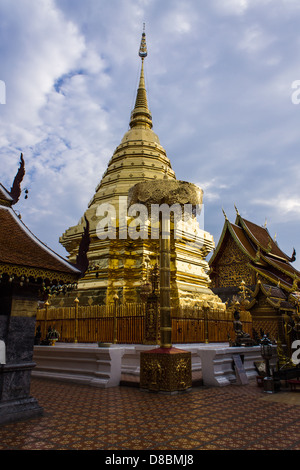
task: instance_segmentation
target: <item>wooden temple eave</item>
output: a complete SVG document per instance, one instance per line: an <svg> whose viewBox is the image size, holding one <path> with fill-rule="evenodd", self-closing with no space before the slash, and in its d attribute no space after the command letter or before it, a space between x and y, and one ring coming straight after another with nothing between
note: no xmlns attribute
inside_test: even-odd
<svg viewBox="0 0 300 470"><path fill-rule="evenodd" d="M0 206L9 207L11 206L11 203L5 199L1 198L1 193L0 195Z"/></svg>
<svg viewBox="0 0 300 470"><path fill-rule="evenodd" d="M225 222L223 228L218 244L209 262L210 266L212 266L218 257L221 254L226 235L229 233L242 252L252 261L254 265L259 266L266 267L271 264L274 268L278 269L288 276L293 276L289 270L285 269L290 258L285 255L276 245L276 250L278 253L282 253L282 257L274 252L274 242L266 229L258 227L258 230L267 231L263 235L270 240L270 248L263 243L252 233L247 224L241 216L237 213L235 224L231 224L227 218L225 218ZM244 232L243 235L238 233L238 229ZM243 237L248 239L242 240ZM300 272L299 274L299 281L300 279ZM250 246L246 246L247 243ZM276 262L281 264L276 264Z"/></svg>
<svg viewBox="0 0 300 470"><path fill-rule="evenodd" d="M253 249L253 253L250 252L249 248L246 247L244 243L239 236L234 228L230 222L229 224L229 231L232 236L240 249L250 260L255 261L256 259L256 252L254 256L254 254L255 250L253 246L251 246L251 249Z"/></svg>
<svg viewBox="0 0 300 470"><path fill-rule="evenodd" d="M230 234L233 239L240 249L250 260L255 261L255 257L249 253L249 251L245 246L237 235L231 224L228 219L225 219L225 221L221 235L217 246L209 262L210 266L212 266L214 262L215 262L219 255L221 255L224 241L227 234Z"/></svg>
<svg viewBox="0 0 300 470"><path fill-rule="evenodd" d="M266 296L269 297L272 291L272 286L266 285L259 280L258 280L256 284L255 288L252 295L254 298L257 297L257 296L260 291Z"/></svg>
<svg viewBox="0 0 300 470"><path fill-rule="evenodd" d="M262 256L262 257L267 263L271 265L275 268L282 272L286 275L292 278L292 283L296 276L300 283L300 273L286 262L282 262L281 260L274 260L269 256Z"/></svg>
<svg viewBox="0 0 300 470"><path fill-rule="evenodd" d="M253 308L258 302L256 298L253 299L247 303L246 310L249 311L252 309L253 309Z"/></svg>
<svg viewBox="0 0 300 470"><path fill-rule="evenodd" d="M289 301L295 303L299 303L300 301L300 291L294 291L290 293L289 294Z"/></svg>
<svg viewBox="0 0 300 470"><path fill-rule="evenodd" d="M280 311L290 311L294 312L295 310L295 306L294 306L287 301L275 300L268 298L267 297L267 302L275 309L279 310Z"/></svg>
<svg viewBox="0 0 300 470"><path fill-rule="evenodd" d="M295 312L296 308L291 304L286 303L288 302L277 302L271 299L267 298L266 297L266 301L270 306L270 307L278 312L287 312L285 311ZM255 306L259 304L258 300L256 298L249 302L247 306L247 311L251 311Z"/></svg>
<svg viewBox="0 0 300 470"><path fill-rule="evenodd" d="M251 230L248 224L257 225L243 219L239 214L236 220L236 224L243 228L249 237L262 251L275 258L284 262L290 261L290 257L283 253L277 245L273 240L267 229L262 227L256 227L259 229L266 232L265 235L268 239L268 243L262 243L255 235ZM267 245L270 243L270 246ZM278 254L275 253L278 252Z"/></svg>
<svg viewBox="0 0 300 470"><path fill-rule="evenodd" d="M278 274L270 272L270 269L267 275L265 271L259 271L261 275L275 284L279 282L284 288L287 292L292 292L298 289L298 287L295 287L295 281L300 283L300 273L297 271L285 261L285 262L277 260L272 259L269 255L264 255L260 252L260 259L264 261L265 267L269 266L269 267L273 268L279 272ZM290 282L283 278L287 276L290 280ZM253 265L252 268L258 270L260 267L255 268ZM258 265L257 261L255 264Z"/></svg>
<svg viewBox="0 0 300 470"><path fill-rule="evenodd" d="M258 295L261 293L265 299L267 304L274 309L278 311L290 311L295 312L295 307L286 297L280 288L277 288L277 292L280 297L277 297L274 295L276 290L273 286L263 284L261 281L258 281L256 285L255 289L252 294L252 298L247 305L247 309L249 311L259 304Z"/></svg>
<svg viewBox="0 0 300 470"><path fill-rule="evenodd" d="M255 287L254 291L252 293L253 300L251 301L250 302L249 307L254 307L252 306L256 303L256 299L260 292L266 297L268 298L271 294L272 290L272 286L266 285L259 280L258 280Z"/></svg>
<svg viewBox="0 0 300 470"><path fill-rule="evenodd" d="M229 223L228 219L226 219L223 227L222 232L220 236L219 241L211 257L209 263L211 267L213 263L216 260L220 253L219 253L222 247L223 243L223 241L227 232L229 229L228 225Z"/></svg>
<svg viewBox="0 0 300 470"><path fill-rule="evenodd" d="M260 264L263 266L267 265L264 260L259 261L257 257L257 253L252 245L253 253L247 248L228 219L226 219L224 225L217 247L214 252L214 253L209 262L210 266L212 266L214 262L222 251L223 243L225 239L226 234L229 233L241 251L248 257L249 261L255 262L256 264ZM241 228L235 224L237 228Z"/></svg>
<svg viewBox="0 0 300 470"><path fill-rule="evenodd" d="M251 264L251 268L258 274L262 276L262 277L266 279L273 284L277 285L279 281L281 286L285 291L292 292L292 287L285 281L281 278L277 276L274 274L267 272L259 267Z"/></svg>
<svg viewBox="0 0 300 470"><path fill-rule="evenodd" d="M11 207L13 200L10 194L4 186L0 183L0 206Z"/></svg>
<svg viewBox="0 0 300 470"><path fill-rule="evenodd" d="M53 284L73 284L77 283L79 275L74 272L74 274L54 271L37 267L32 267L26 266L16 265L5 263L0 263L0 282L6 274L10 280L17 280L21 282L29 280L33 280L35 282L39 282L37 281Z"/></svg>

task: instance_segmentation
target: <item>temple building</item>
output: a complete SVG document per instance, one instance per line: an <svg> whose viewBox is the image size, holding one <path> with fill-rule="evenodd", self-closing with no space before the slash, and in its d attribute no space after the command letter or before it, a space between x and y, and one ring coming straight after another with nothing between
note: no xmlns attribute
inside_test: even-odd
<svg viewBox="0 0 300 470"><path fill-rule="evenodd" d="M143 31L139 54L141 61L140 79L134 108L131 114L129 128L111 157L106 170L87 209L77 225L67 229L59 240L69 253L69 260L74 261L83 229L88 221L91 240L89 250L89 267L83 279L79 282L77 295L81 305L107 304L113 302L113 297L117 294L121 302L140 302L142 289L148 279L152 268L159 262L159 242L157 238L130 237L130 229L134 221L127 208L127 199L130 188L139 182L164 180L176 181L176 177L166 153L153 129L152 116L148 106L144 75L144 63L147 56L146 35ZM203 230L193 221L191 231L197 231L197 243L187 243L185 239L173 239L171 246L171 293L173 305L186 304L201 304L206 300L217 309L224 310L224 305L210 288L209 269L206 257L214 247L213 236ZM113 237L99 237L99 226L104 219L105 204L115 214L111 220ZM72 304L72 298L65 297L57 300L61 306ZM148 223L147 230L151 230Z"/></svg>
<svg viewBox="0 0 300 470"><path fill-rule="evenodd" d="M53 286L71 285L75 288L78 280L82 273L78 268L59 256L35 237L22 221L19 214L13 208L20 196L20 183L24 174L24 161L21 153L21 164L10 192L0 182L0 339L5 345L5 362L0 365L0 424L21 419L30 418L41 415L42 410L38 403L30 394L30 380L31 372L35 365L33 361L33 351L36 317L38 302L44 300L47 293L47 288Z"/></svg>
<svg viewBox="0 0 300 470"><path fill-rule="evenodd" d="M295 249L291 257L285 254L280 248L265 226L260 226L243 218L236 209L237 214L235 223L231 223L225 213L225 220L222 232L217 246L209 262L210 268L210 277L212 281L212 290L225 302L229 304L237 298L251 314L253 322L253 328L258 332L262 330L269 333L275 340L285 341L284 327L298 311L299 288L300 282L300 272L294 268L292 264L295 259Z"/></svg>

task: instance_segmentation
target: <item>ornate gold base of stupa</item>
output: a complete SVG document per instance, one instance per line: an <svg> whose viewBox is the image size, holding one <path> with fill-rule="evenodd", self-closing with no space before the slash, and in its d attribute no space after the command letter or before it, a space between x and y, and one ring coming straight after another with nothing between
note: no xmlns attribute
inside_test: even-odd
<svg viewBox="0 0 300 470"><path fill-rule="evenodd" d="M159 348L144 352L141 353L140 364L140 387L150 391L171 393L172 392L185 391L192 387L191 360L191 353L183 350L172 347L168 348Z"/></svg>

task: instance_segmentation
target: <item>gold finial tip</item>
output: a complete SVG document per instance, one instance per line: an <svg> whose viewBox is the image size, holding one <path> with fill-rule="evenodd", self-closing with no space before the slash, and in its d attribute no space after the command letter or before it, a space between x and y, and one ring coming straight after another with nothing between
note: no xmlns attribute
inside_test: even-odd
<svg viewBox="0 0 300 470"><path fill-rule="evenodd" d="M226 220L228 220L227 216L225 212L224 208L222 208L222 211Z"/></svg>
<svg viewBox="0 0 300 470"><path fill-rule="evenodd" d="M145 26L145 22L143 25L143 30L141 42L139 51L139 55L143 60L146 56L147 58L147 50L146 39Z"/></svg>

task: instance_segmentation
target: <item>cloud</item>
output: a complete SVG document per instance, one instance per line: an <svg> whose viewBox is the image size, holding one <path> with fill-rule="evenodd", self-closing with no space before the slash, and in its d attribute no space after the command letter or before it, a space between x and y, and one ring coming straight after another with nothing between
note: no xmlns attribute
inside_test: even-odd
<svg viewBox="0 0 300 470"><path fill-rule="evenodd" d="M243 37L240 39L239 48L243 51L250 53L257 53L265 50L275 41L275 37L267 34L259 25L255 24L245 29L243 33Z"/></svg>
<svg viewBox="0 0 300 470"><path fill-rule="evenodd" d="M2 174L2 181L9 186L16 171L18 155L20 150L24 153L26 165L26 177L24 182L30 189L28 201L19 203L26 219L38 232L43 233L42 226L61 223L67 213L70 221L78 218L78 210L83 209L88 200L88 194L92 195L93 189L104 170L107 157L105 144L111 137L108 127L107 114L99 102L95 100L95 93L106 89L109 79L105 71L105 62L92 47L88 48L84 38L75 24L65 18L54 2L43 0L37 5L29 0L23 0L15 16L11 14L11 9L8 3L2 4L0 14L10 31L3 49L10 47L8 39L14 36L13 61L6 51L5 73L8 92L6 106L1 108L1 159L6 158L9 149L10 158ZM96 86L94 82L96 73L99 80ZM81 200L80 190L85 195ZM13 30L18 31L16 38ZM63 194L65 203L61 203ZM53 236L59 237L57 232Z"/></svg>
<svg viewBox="0 0 300 470"><path fill-rule="evenodd" d="M273 217L274 233L279 225L282 243L294 245L292 235L299 230L299 130L300 106L292 103L292 82L300 79L298 64L300 60L299 36L300 4L291 0L230 0L226 1L166 0L114 0L110 2L102 0L13 0L3 0L0 5L0 27L1 79L6 83L6 105L0 105L0 144L1 182L9 188L17 170L20 152L25 153L26 175L23 185L29 189L29 198L17 204L24 222L44 241L57 251L64 254L58 242L59 236L70 226L76 224L84 212L115 148L120 142L128 127L130 114L134 103L140 67L138 52L143 23L146 23L148 54L145 64L147 92L155 130L166 151L178 179L196 182L204 189L205 225L217 242L224 220L221 209L235 218L234 204L256 224Z"/></svg>
<svg viewBox="0 0 300 470"><path fill-rule="evenodd" d="M263 199L253 199L252 203L258 205L268 207L270 208L270 212L273 216L276 220L276 218L287 221L293 221L295 217L300 218L300 196L292 195L288 195L283 191L274 197L267 200Z"/></svg>
<svg viewBox="0 0 300 470"><path fill-rule="evenodd" d="M213 0L213 3L217 11L222 14L227 15L241 15L245 13L249 6L249 4L248 0L228 0L225 2L221 0Z"/></svg>
<svg viewBox="0 0 300 470"><path fill-rule="evenodd" d="M217 178L213 178L213 179L209 181L205 181L201 183L194 183L202 189L204 194L204 198L206 202L216 201L220 201L221 199L221 195L222 191L228 188L227 184L220 183Z"/></svg>
<svg viewBox="0 0 300 470"><path fill-rule="evenodd" d="M3 2L1 8L2 28L10 27L10 34L2 44L1 51L5 56L5 72L7 88L7 98L10 106L6 107L7 112L24 125L27 120L22 111L23 107L27 107L31 114L31 121L35 115L36 123L38 123L38 111L45 103L47 94L51 89L54 80L75 64L84 49L84 39L79 35L75 25L64 20L52 1L41 0L37 9L30 0L21 1L13 14L8 2ZM13 45L8 41L13 39Z"/></svg>

